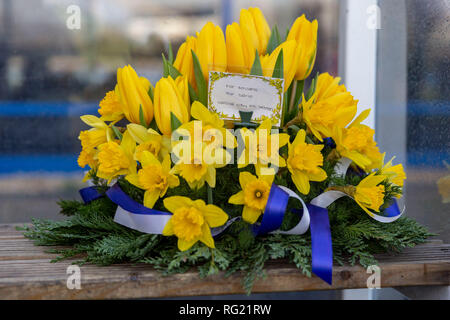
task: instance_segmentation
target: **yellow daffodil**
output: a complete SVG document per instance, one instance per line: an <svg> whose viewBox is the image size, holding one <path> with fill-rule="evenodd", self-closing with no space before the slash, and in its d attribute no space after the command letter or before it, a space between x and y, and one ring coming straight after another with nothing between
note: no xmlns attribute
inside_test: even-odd
<svg viewBox="0 0 450 320"><path fill-rule="evenodd" d="M124 117L123 108L118 96L115 91L109 91L99 104L100 107L98 111L101 116L101 119L105 121L112 121L116 122L120 120Z"/></svg>
<svg viewBox="0 0 450 320"><path fill-rule="evenodd" d="M125 177L127 181L141 189L146 190L144 194L144 205L147 207L152 208L158 199L164 197L168 189L176 187L179 185L179 178L170 173L171 165L170 155L166 155L162 163L151 153L147 151L144 151L139 159L142 167L137 174L130 174Z"/></svg>
<svg viewBox="0 0 450 320"><path fill-rule="evenodd" d="M244 206L242 215L244 220L253 225L263 213L269 196L274 177L273 175L265 175L257 177L248 172L240 172L239 180L242 190L236 194L230 197L228 202L232 204Z"/></svg>
<svg viewBox="0 0 450 320"><path fill-rule="evenodd" d="M216 168L221 168L227 165L231 160L231 155L224 149L218 148L205 152L207 145L201 142L197 144L199 150L197 152L195 145L189 141L184 141L191 152L187 155L182 152L184 151L179 152L175 151L180 157L172 169L172 173L176 174L184 178L192 190L203 188L205 181L212 188L214 188L216 184ZM182 144L178 144L177 147L181 145Z"/></svg>
<svg viewBox="0 0 450 320"><path fill-rule="evenodd" d="M153 104L149 95L148 92L151 85L147 79L143 77L139 77L133 68L128 65L123 68L119 68L117 72L117 84L115 92L119 97L119 101L121 102L125 116L130 122L140 124L140 108L142 107L144 119L146 126L150 124L153 118Z"/></svg>
<svg viewBox="0 0 450 320"><path fill-rule="evenodd" d="M207 144L214 143L217 147L221 147L225 146L226 148L231 149L236 147L236 139L232 133L224 127L224 121L215 113L208 110L203 104L196 100L191 107L191 114L192 118L197 119L197 122L201 122L198 128L201 128L201 132L197 133L195 132L196 126L196 121L191 121L179 127L178 131L182 136L185 129L189 134L189 137L194 139L196 138L200 139ZM215 141L216 137L222 137L222 139Z"/></svg>
<svg viewBox="0 0 450 320"><path fill-rule="evenodd" d="M450 175L448 175L441 178L437 181L438 191L442 198L442 202L445 204L450 203Z"/></svg>
<svg viewBox="0 0 450 320"><path fill-rule="evenodd" d="M273 73L276 62L281 51L283 52L283 77L285 81L284 90L286 92L290 86L295 76L299 60L300 54L300 48L295 40L289 40L291 41L286 41L279 45L270 55L266 55L261 57L261 63L263 71L264 76L272 77Z"/></svg>
<svg viewBox="0 0 450 320"><path fill-rule="evenodd" d="M197 49L195 52L199 60L205 80L208 81L209 77L208 75L209 71L226 71L227 65L227 53L223 31L219 26L215 25L211 22L208 22L197 35Z"/></svg>
<svg viewBox="0 0 450 320"><path fill-rule="evenodd" d="M97 166L97 162L95 158L97 151L98 150L94 149L89 150L83 149L80 153L80 154L77 160L78 165L82 168L85 168L87 164L90 168L94 168Z"/></svg>
<svg viewBox="0 0 450 320"><path fill-rule="evenodd" d="M164 135L170 136L172 132L171 121L171 113L173 113L181 123L186 123L189 121L190 105L190 101L188 87L188 79L184 76L177 77L175 81L170 75L169 77L160 79L156 84L154 92L155 119L159 129Z"/></svg>
<svg viewBox="0 0 450 320"><path fill-rule="evenodd" d="M282 133L271 134L272 124L271 119L265 119L255 131L250 130L246 128L241 129L240 132L242 138L240 142L241 143L240 150L244 149L239 156L238 163L238 168L244 168L250 164L254 164L258 175L265 174L261 170L271 164L277 167L285 167L286 165L285 159L279 155L279 149L284 146L289 142L289 135ZM272 175L276 173L272 169L268 172Z"/></svg>
<svg viewBox="0 0 450 320"><path fill-rule="evenodd" d="M350 194L364 211L372 217L373 217L373 213L369 210L372 210L376 212L380 212L380 208L384 203L384 194L385 190L384 186L379 184L387 178L382 175L376 175L373 173L361 181L358 185L354 190L354 194Z"/></svg>
<svg viewBox="0 0 450 320"><path fill-rule="evenodd" d="M336 144L336 150L342 157L346 157L350 159L367 172L375 168L381 167L382 163L382 156L374 140L375 131L368 126L360 124L369 114L370 110L366 110L347 128L343 128L335 127L334 130L333 138Z"/></svg>
<svg viewBox="0 0 450 320"><path fill-rule="evenodd" d="M186 76L190 85L195 89L197 89L193 65L192 51L197 52L197 39L192 36L188 36L185 41L178 50L176 58L173 65L182 75Z"/></svg>
<svg viewBox="0 0 450 320"><path fill-rule="evenodd" d="M300 130L297 135L293 143L289 145L289 153L287 161L287 166L291 174L292 179L298 190L305 195L309 194L310 190L310 181L320 182L325 180L327 176L326 172L320 167L323 166L323 157L321 151L324 147L324 145L313 145L305 142L306 134L305 130Z"/></svg>
<svg viewBox="0 0 450 320"><path fill-rule="evenodd" d="M251 43L252 47L257 49L260 55L264 55L266 52L266 50L271 33L270 28L262 12L259 8L253 7L249 7L251 8L241 10L239 23L243 34L246 40Z"/></svg>
<svg viewBox="0 0 450 320"><path fill-rule="evenodd" d="M251 69L254 62L256 50L253 44L249 39L245 37L242 31L242 27L235 23L231 24L233 25L228 25L226 29L226 37L227 59L227 71L234 73L249 74Z"/></svg>
<svg viewBox="0 0 450 320"><path fill-rule="evenodd" d="M135 174L137 165L134 159L134 154L136 145L133 139L129 133L125 132L123 135L121 143L119 144L115 141L109 141L99 146L98 158L99 164L97 174L98 178L107 179L109 184L112 179L121 175Z"/></svg>
<svg viewBox="0 0 450 320"><path fill-rule="evenodd" d="M163 231L163 236L170 236L175 235L178 239L178 249L181 251L186 251L199 241L211 248L215 247L210 228L219 227L225 224L228 219L228 215L223 210L216 206L211 204L206 205L204 201L200 200L192 200L186 197L176 196L164 199L164 207L174 214L167 223Z"/></svg>
<svg viewBox="0 0 450 320"><path fill-rule="evenodd" d="M394 165L392 163L395 158L394 156L389 162L383 165L381 169L379 170L379 174L386 176L388 178L389 182L397 186L402 187L404 186L404 180L406 180L406 175L402 164ZM384 153L382 156L382 162L384 163L384 159L386 154Z"/></svg>
<svg viewBox="0 0 450 320"><path fill-rule="evenodd" d="M139 160L139 159L144 151L148 151L157 157L161 162L165 157L166 155L170 153L171 149L171 142L169 137L161 135L153 129L148 129L140 125L136 124L127 124L127 130L137 144L135 152L135 160Z"/></svg>
<svg viewBox="0 0 450 320"><path fill-rule="evenodd" d="M314 66L315 60L316 58L317 42L318 24L317 19L311 22L306 19L305 15L303 15L296 19L290 30L286 40L288 41L295 40L299 46L300 52L298 60L299 61L296 69L295 78L297 80L303 80L307 78L310 74Z"/></svg>
<svg viewBox="0 0 450 320"><path fill-rule="evenodd" d="M101 119L95 116L91 115L85 115L80 117L83 122L92 127L90 130L81 131L78 138L81 142L83 150L87 150L89 153L93 149L106 142L112 140L114 134L110 126L109 126Z"/></svg>
<svg viewBox="0 0 450 320"><path fill-rule="evenodd" d="M325 138L331 137L335 127L343 128L349 124L356 114L358 101L353 99L353 97L346 89L344 85L339 85L340 78L334 78L327 73L322 73L318 78L315 94L307 101L303 95L301 107L302 109L302 117L309 130L321 141Z"/></svg>

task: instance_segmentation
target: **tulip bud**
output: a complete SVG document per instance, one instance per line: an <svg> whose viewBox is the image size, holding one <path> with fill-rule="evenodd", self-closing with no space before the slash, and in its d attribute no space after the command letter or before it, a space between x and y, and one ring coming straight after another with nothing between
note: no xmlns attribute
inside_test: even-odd
<svg viewBox="0 0 450 320"><path fill-rule="evenodd" d="M155 119L158 127L164 135L171 135L172 131L171 124L171 112L175 115L181 123L188 123L190 116L190 104L188 88L188 81L186 76L181 76L174 80L170 77L160 79L156 84L154 91L154 97Z"/></svg>
<svg viewBox="0 0 450 320"><path fill-rule="evenodd" d="M231 24L233 25L228 25L226 31L226 37L227 59L228 66L227 70L230 72L237 73L249 74L255 58L255 49L251 41L246 40L242 32L242 28L236 23Z"/></svg>
<svg viewBox="0 0 450 320"><path fill-rule="evenodd" d="M197 40L194 36L189 36L186 40L180 47L173 65L180 73L188 78L188 81L195 90L196 88L196 84L191 50L196 51L197 44Z"/></svg>
<svg viewBox="0 0 450 320"><path fill-rule="evenodd" d="M318 24L317 19L311 22L306 19L305 15L300 16L302 17L297 18L291 28L286 41L295 40L300 48L300 52L299 61L296 72L295 77L298 80L304 80L310 75L315 63L317 46L317 42Z"/></svg>
<svg viewBox="0 0 450 320"><path fill-rule="evenodd" d="M240 26L245 37L249 41L250 41L257 50L260 55L265 55L267 46L271 33L270 28L263 14L259 8L249 8L248 10L242 9L240 13Z"/></svg>
<svg viewBox="0 0 450 320"><path fill-rule="evenodd" d="M208 81L208 75L209 71L226 71L227 63L227 58L225 41L223 33L219 26L215 26L212 22L208 22L197 35L197 49L195 52L199 60L205 80Z"/></svg>
<svg viewBox="0 0 450 320"><path fill-rule="evenodd" d="M140 107L142 107L145 122L148 126L153 118L153 104L148 93L149 88L151 84L146 78L142 77L139 78L134 69L128 65L123 68L119 68L117 72L117 84L115 92L116 92L122 105L125 116L130 122L140 124Z"/></svg>
<svg viewBox="0 0 450 320"><path fill-rule="evenodd" d="M283 75L285 82L284 90L287 91L291 84L296 72L300 52L300 48L294 40L284 42L277 47L271 54L261 57L261 63L263 71L264 76L271 77L279 54L283 49Z"/></svg>

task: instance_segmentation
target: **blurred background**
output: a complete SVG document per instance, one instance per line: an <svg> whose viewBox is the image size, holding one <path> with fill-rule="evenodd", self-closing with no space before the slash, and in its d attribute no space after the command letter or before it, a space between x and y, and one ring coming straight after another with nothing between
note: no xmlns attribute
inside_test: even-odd
<svg viewBox="0 0 450 320"><path fill-rule="evenodd" d="M194 35L208 20L223 26L239 19L239 10L251 6L260 6L270 25L278 24L280 30L286 30L298 16L305 13L309 19L319 19L318 57L315 70L337 75L343 19L341 2L337 0L214 0L0 0L0 223L30 222L31 217L59 218L56 201L61 198L77 198L83 172L77 166L76 159L80 149L78 134L84 127L78 116L88 113L94 114L106 91L113 89L116 81L116 69L129 63L154 84L162 74L161 52L166 52L170 41L175 51L188 35ZM449 87L450 53L450 29L449 24L450 0L383 0L381 4L381 15L399 15L392 25L382 25L378 33L379 44L377 56L379 63L375 127L384 129L377 136L380 146L389 145L391 138L398 135L405 136L405 143L393 147L405 150L404 160L408 177L405 197L408 215L416 218L446 241L450 240L450 204L444 204L444 197L450 193L449 172L444 163L450 163L450 91ZM395 91L393 98L383 91L383 83L396 83L406 88L405 109L401 116L405 126L383 126L397 109ZM397 79L386 66L397 63L404 64L407 77ZM383 2L404 2L401 12L383 12ZM405 60L400 62L390 53L400 43L405 43ZM406 25L404 34L395 32L399 22ZM78 9L81 17L79 27L73 24Z"/></svg>

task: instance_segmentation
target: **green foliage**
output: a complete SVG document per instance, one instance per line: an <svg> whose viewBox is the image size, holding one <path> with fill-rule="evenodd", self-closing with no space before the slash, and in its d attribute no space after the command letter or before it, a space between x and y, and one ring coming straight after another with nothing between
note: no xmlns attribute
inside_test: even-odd
<svg viewBox="0 0 450 320"><path fill-rule="evenodd" d="M255 280L264 276L265 262L271 259L283 259L292 263L305 275L311 276L311 240L309 234L301 235L286 235L274 234L255 238L250 225L241 220L234 223L215 239L215 250L198 243L185 252L178 251L176 238L145 234L122 226L113 221L116 205L105 197L87 204L77 201L60 200L61 213L67 216L65 221L33 220L33 226L23 228L25 236L34 240L36 245L49 246L68 246L63 249L49 249L59 255L54 262L69 258L78 259L75 263L91 263L102 265L131 262L149 264L166 275L185 272L193 267L197 268L200 277L205 277L223 271L229 276L236 272L243 272L243 286L249 294ZM391 224L380 223L368 217L366 213L349 198L341 198L328 208L332 233L334 260L338 263L360 264L366 266L377 263L374 254L384 252L398 252L407 247L411 247L424 242L430 235L426 229L410 218L402 218ZM239 191L239 173L243 170L231 165L217 169L217 184L214 190L214 202L232 217L242 216L242 206L228 205L228 198ZM325 190L328 185L356 185L363 177L349 173L345 178L334 176L333 168L336 163L332 161L325 161L324 168L329 176L326 181L312 185L310 196L302 196L306 203ZM192 191L182 178L179 187L168 190L167 196L178 195L187 195L193 199L207 200L207 187ZM299 201L294 199L289 202L282 229L287 230L298 224L299 216L289 210L300 207ZM117 181L121 188L134 200L142 203L144 192L122 178ZM289 174L281 169L274 182L295 189ZM100 192L105 192L107 188L101 180L94 179ZM159 199L155 206L156 210L166 210ZM385 182L388 188L394 188ZM332 152L325 149L325 154Z"/></svg>

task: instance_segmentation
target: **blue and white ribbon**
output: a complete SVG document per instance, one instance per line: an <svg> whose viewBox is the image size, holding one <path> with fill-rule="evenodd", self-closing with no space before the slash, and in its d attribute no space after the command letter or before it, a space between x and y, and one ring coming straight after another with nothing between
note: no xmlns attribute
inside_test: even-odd
<svg viewBox="0 0 450 320"><path fill-rule="evenodd" d="M273 184L268 199L261 223L252 225L252 230L255 235L275 234L296 235L305 234L309 228L311 233L312 267L313 273L331 285L332 281L332 275L333 257L331 231L327 207L337 200L348 195L339 191L328 191L313 199L310 204L306 204L295 192L285 187ZM164 228L171 217L171 213L148 208L129 197L116 182L105 194L111 201L118 205L114 221L129 228L150 234L162 234ZM287 231L280 230L290 197L300 201L302 208L292 210L300 216L300 221L295 227ZM400 210L395 200L390 207L384 210L385 216L374 214L370 216L381 223L390 223L400 218L405 210ZM104 196L94 186L79 190L85 204ZM335 173L344 177L352 161L344 157L335 167ZM240 216L229 220L224 226L211 229L212 235L216 236L222 233L233 223L241 219Z"/></svg>

